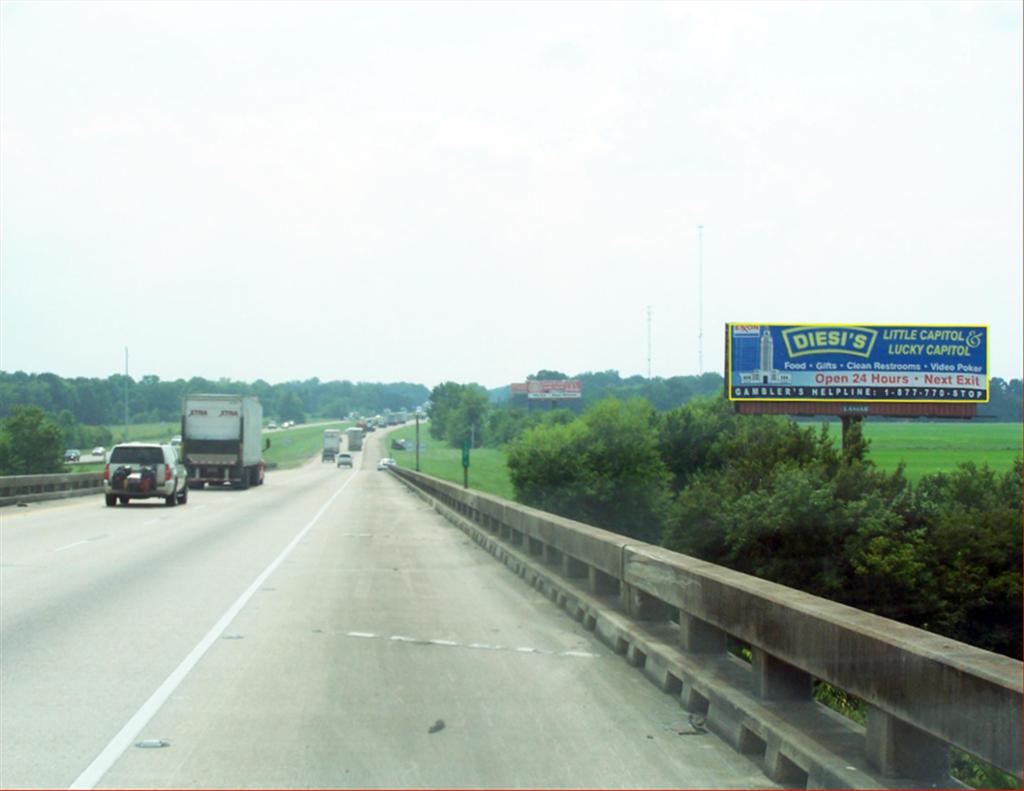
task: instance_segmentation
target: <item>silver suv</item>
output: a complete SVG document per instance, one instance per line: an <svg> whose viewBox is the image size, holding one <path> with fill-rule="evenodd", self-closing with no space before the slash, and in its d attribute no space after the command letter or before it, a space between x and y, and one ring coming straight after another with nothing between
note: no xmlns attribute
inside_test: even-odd
<svg viewBox="0 0 1024 791"><path fill-rule="evenodd" d="M103 484L106 505L112 507L119 501L126 505L130 499L163 497L167 506L186 503L188 495L186 471L179 458L175 447L169 444L126 443L117 445L111 451L105 467Z"/></svg>

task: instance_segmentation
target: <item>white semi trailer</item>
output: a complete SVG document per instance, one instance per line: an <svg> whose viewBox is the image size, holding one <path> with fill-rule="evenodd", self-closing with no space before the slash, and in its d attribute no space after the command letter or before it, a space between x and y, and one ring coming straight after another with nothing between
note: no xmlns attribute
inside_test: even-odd
<svg viewBox="0 0 1024 791"><path fill-rule="evenodd" d="M358 451L362 449L363 435L363 430L357 427L352 427L346 430L346 434L348 439L348 451Z"/></svg>
<svg viewBox="0 0 1024 791"><path fill-rule="evenodd" d="M341 447L341 431L337 429L324 429L322 459L323 462L333 462Z"/></svg>
<svg viewBox="0 0 1024 791"><path fill-rule="evenodd" d="M249 396L211 394L185 395L182 413L182 453L188 476L190 488L202 489L207 483L229 485L241 489L264 483L265 465L261 454L270 444L269 439L264 446L262 439L262 407L257 397Z"/></svg>

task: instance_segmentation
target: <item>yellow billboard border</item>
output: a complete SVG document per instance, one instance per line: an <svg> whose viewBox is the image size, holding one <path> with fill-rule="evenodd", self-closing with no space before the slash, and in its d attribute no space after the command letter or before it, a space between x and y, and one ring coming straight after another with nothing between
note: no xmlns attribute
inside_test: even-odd
<svg viewBox="0 0 1024 791"><path fill-rule="evenodd" d="M726 322L727 359L726 379L727 401L743 403L770 402L857 403L966 404L981 404L990 402L989 339L989 325L957 324L888 324L838 323L792 324L745 322ZM732 393L731 375L733 370L732 350L733 326L782 327L827 327L874 328L896 327L919 328L983 328L985 332L985 397L984 401L952 399L886 399L852 398L733 398Z"/></svg>

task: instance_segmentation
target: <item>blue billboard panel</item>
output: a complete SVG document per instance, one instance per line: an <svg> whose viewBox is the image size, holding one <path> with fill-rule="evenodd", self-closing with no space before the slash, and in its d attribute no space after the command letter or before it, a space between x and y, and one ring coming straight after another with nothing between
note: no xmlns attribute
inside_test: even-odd
<svg viewBox="0 0 1024 791"><path fill-rule="evenodd" d="M793 325L728 323L726 380L731 401L846 401L981 403L988 402L988 342L986 326L922 325Z"/></svg>

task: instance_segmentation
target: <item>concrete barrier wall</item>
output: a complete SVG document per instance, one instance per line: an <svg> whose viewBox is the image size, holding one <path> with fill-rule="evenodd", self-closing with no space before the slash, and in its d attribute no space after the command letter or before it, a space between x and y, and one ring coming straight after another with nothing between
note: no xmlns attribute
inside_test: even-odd
<svg viewBox="0 0 1024 791"><path fill-rule="evenodd" d="M691 710L707 715L707 725L743 752L759 754L770 777L786 784L822 787L906 787L899 777L927 785L948 782L948 747L956 746L1020 778L1021 772L1023 666L1021 662L859 610L629 538L401 468L392 468L393 473L449 510L475 540L583 622ZM819 679L866 701L868 712L866 728L840 718L812 700L812 684ZM730 637L750 646L753 663L744 666L725 650Z"/></svg>
<svg viewBox="0 0 1024 791"><path fill-rule="evenodd" d="M0 506L15 504L19 502L33 502L102 493L103 475L100 471L92 473L77 473L42 475L5 476L0 478Z"/></svg>

